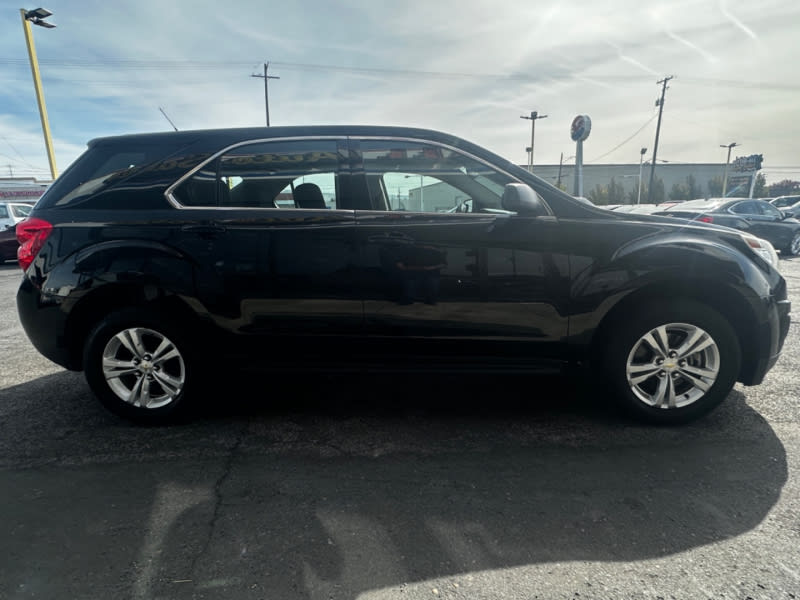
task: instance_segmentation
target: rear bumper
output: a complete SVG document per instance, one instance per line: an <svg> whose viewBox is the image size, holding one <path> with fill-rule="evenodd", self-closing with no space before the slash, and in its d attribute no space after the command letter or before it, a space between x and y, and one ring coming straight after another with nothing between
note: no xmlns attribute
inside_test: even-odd
<svg viewBox="0 0 800 600"><path fill-rule="evenodd" d="M44 297L41 292L26 276L21 284L16 297L19 319L29 339L36 349L44 356L57 364L71 370L76 370L80 368L79 361L75 361L71 355L69 344L64 334L66 330L67 316L58 300Z"/></svg>

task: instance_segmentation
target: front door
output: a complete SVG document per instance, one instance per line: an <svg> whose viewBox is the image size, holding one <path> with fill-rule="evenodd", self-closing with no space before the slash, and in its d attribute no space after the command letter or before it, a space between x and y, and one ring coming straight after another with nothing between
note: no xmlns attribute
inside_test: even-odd
<svg viewBox="0 0 800 600"><path fill-rule="evenodd" d="M500 362L540 357L563 358L567 328L564 295L568 292L569 263L566 254L556 254L550 249L559 226L555 218L522 218L500 208L503 186L515 180L492 166L446 146L417 141L364 139L351 141L355 154L361 157L369 210L356 210L357 238L360 251L366 330L374 339L384 339L411 356L424 354L427 361L460 359L468 362L471 355ZM464 343L474 347L468 353Z"/></svg>

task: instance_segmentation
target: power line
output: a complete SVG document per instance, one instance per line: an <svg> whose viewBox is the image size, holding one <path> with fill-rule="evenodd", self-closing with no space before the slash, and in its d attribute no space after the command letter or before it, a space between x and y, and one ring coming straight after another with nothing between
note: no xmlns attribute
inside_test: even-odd
<svg viewBox="0 0 800 600"><path fill-rule="evenodd" d="M41 59L39 64L62 68L131 70L154 71L202 71L229 70L233 68L253 68L254 62L248 61L143 60L114 59ZM448 71L431 71L377 67L365 67L312 63L271 61L271 65L287 70L291 69L389 75L412 77L483 79L518 81L537 81L541 79L531 75L519 73L483 73ZM686 77L681 80L691 85L729 87L747 89L782 91L799 91L800 86L780 82L758 81L742 81L723 79ZM643 76L593 76L597 81L624 83L644 82ZM23 66L27 64L24 59L0 58L0 65Z"/></svg>
<svg viewBox="0 0 800 600"><path fill-rule="evenodd" d="M609 151L588 162L595 162L607 156L615 151L630 141L640 133L648 125L658 116L654 114L633 134L627 138L622 142L613 148Z"/></svg>

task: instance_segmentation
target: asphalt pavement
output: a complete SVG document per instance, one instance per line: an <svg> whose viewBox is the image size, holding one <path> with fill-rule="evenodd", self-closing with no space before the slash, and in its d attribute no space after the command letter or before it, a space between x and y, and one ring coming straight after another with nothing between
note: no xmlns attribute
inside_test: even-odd
<svg viewBox="0 0 800 600"><path fill-rule="evenodd" d="M21 274L15 264L0 265L0 574L0 598L139 599L503 599L800 599L800 371L800 324L793 324L783 356L760 387L737 387L716 413L680 428L654 428L633 423L605 409L602 385L561 377L431 377L363 376L283 378L220 372L204 413L188 424L164 428L132 426L108 413L92 396L80 373L68 373L35 353L17 320L14 298ZM800 259L780 261L795 307L800 306Z"/></svg>

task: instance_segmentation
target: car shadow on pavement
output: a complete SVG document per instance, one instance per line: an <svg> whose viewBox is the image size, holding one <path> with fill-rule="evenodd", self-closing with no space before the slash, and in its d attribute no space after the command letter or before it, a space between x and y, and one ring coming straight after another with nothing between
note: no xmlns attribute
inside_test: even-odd
<svg viewBox="0 0 800 600"><path fill-rule="evenodd" d="M134 427L103 411L76 373L60 373L0 391L0 487L14 492L0 496L0 551L6 558L0 568L0 593L22 589L46 597L85 597L89 590L117 592L117 597L354 598L365 591L446 577L465 586L468 573L559 561L627 561L663 557L744 534L760 523L775 504L788 477L785 449L767 422L749 406L738 388L711 416L682 428L647 428L610 413L592 392L563 378L454 377L246 378L225 396L209 389L206 412L182 427Z"/></svg>

